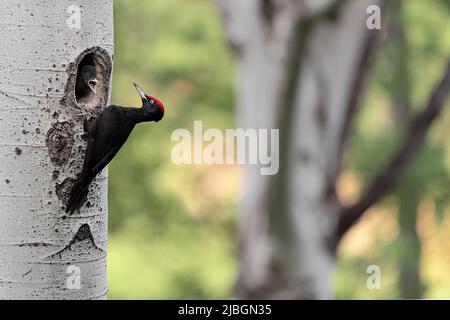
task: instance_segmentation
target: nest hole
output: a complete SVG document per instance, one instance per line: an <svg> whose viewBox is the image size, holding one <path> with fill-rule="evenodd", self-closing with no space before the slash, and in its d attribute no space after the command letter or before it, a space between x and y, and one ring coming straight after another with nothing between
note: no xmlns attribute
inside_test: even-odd
<svg viewBox="0 0 450 320"><path fill-rule="evenodd" d="M93 108L102 105L107 98L109 87L109 83L111 64L109 60L109 56L105 57L105 52L98 50L90 50L80 55L76 68L75 84L73 87L76 103L88 108Z"/></svg>

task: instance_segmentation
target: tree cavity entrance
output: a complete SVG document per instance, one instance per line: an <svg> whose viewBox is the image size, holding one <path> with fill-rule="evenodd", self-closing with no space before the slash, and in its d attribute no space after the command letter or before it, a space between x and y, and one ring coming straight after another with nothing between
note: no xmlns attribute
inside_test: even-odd
<svg viewBox="0 0 450 320"><path fill-rule="evenodd" d="M77 70L77 75L76 80L75 91L76 101L79 103L83 103L88 104L94 100L95 100L97 94L100 90L101 83L97 74L97 68L94 60L93 53L85 56L79 64Z"/></svg>
<svg viewBox="0 0 450 320"><path fill-rule="evenodd" d="M69 77L62 103L68 106L90 110L100 110L104 108L108 100L111 73L112 69L112 63L111 58L107 51L99 47L95 47L84 50L75 61L69 64L68 71Z"/></svg>

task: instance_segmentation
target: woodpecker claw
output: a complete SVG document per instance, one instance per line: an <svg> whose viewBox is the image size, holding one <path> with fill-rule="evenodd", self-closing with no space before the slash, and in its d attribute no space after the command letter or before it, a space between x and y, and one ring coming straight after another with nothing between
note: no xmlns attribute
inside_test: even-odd
<svg viewBox="0 0 450 320"><path fill-rule="evenodd" d="M143 90L135 83L133 83L136 89L143 100L148 100L147 96Z"/></svg>

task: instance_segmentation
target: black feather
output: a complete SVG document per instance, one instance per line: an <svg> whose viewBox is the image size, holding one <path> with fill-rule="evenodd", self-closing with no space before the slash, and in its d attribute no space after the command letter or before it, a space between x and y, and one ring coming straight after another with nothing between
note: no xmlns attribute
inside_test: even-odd
<svg viewBox="0 0 450 320"><path fill-rule="evenodd" d="M129 108L111 105L106 108L94 121L86 122L84 126L87 133L87 145L83 168L73 187L65 210L71 214L75 211L79 210L86 198L89 190L89 186L98 173L102 171L114 157L126 141L131 133L135 125L141 122L150 121L160 121L164 115L164 109L162 108L151 99L143 99L143 107L139 108Z"/></svg>

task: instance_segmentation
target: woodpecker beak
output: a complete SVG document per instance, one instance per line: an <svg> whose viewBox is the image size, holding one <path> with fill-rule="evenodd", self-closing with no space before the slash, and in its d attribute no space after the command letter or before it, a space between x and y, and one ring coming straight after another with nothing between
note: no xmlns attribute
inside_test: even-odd
<svg viewBox="0 0 450 320"><path fill-rule="evenodd" d="M143 90L135 83L133 83L135 87L142 99L143 100L148 100L147 96Z"/></svg>
<svg viewBox="0 0 450 320"><path fill-rule="evenodd" d="M99 82L97 79L92 79L94 80L89 80L88 83L89 88L91 89L94 94L96 94L96 85L100 83Z"/></svg>

